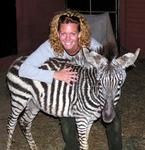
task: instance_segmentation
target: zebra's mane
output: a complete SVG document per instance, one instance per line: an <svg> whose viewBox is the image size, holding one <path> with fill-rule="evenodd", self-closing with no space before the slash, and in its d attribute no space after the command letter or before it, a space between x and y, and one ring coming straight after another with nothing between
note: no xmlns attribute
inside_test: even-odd
<svg viewBox="0 0 145 150"><path fill-rule="evenodd" d="M44 62L39 68L46 70L50 67L50 68L55 70L64 68L64 66L69 65L71 65L71 61L68 59L53 57L55 58L50 58L49 60Z"/></svg>
<svg viewBox="0 0 145 150"><path fill-rule="evenodd" d="M113 43L108 43L104 45L103 46L103 47L100 51L99 53L108 59L108 63L111 63L113 59L117 57L118 55L118 51L115 44Z"/></svg>

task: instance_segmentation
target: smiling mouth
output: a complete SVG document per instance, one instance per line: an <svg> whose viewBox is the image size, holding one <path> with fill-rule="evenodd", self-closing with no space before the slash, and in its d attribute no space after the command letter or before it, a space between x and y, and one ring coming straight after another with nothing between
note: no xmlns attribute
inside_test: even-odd
<svg viewBox="0 0 145 150"><path fill-rule="evenodd" d="M65 43L66 47L67 46L73 45L70 43Z"/></svg>

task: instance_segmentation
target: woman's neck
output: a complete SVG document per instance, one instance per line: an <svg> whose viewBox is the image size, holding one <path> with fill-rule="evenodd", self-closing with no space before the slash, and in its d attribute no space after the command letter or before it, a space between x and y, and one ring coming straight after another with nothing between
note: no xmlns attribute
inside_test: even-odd
<svg viewBox="0 0 145 150"><path fill-rule="evenodd" d="M75 56L80 50L81 49L79 45L78 48L75 50L70 51L69 49L69 51L65 50L67 54L71 56Z"/></svg>

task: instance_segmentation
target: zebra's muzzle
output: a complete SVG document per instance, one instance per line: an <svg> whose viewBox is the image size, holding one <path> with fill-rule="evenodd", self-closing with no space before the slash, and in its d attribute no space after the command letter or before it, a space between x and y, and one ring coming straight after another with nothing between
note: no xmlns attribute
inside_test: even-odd
<svg viewBox="0 0 145 150"><path fill-rule="evenodd" d="M111 123L115 117L116 113L115 115L115 112L113 104L108 104L110 103L106 102L104 108L102 112L102 118L105 123Z"/></svg>

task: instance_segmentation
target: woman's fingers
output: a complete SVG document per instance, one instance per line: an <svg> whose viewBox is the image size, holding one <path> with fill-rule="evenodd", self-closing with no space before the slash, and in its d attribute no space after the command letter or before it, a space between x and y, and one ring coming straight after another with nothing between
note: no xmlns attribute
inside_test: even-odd
<svg viewBox="0 0 145 150"><path fill-rule="evenodd" d="M72 72L72 68L66 68L64 69L63 69L54 73L54 78L58 80L65 81L67 84L72 85L73 83L78 81L78 76L77 72L73 71Z"/></svg>

